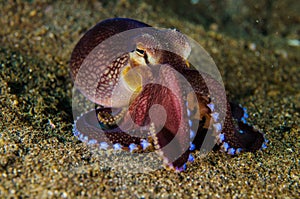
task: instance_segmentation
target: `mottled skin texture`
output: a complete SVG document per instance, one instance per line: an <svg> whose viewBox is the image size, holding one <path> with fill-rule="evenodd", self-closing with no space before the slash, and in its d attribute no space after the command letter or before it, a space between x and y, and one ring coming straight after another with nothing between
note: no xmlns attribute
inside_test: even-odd
<svg viewBox="0 0 300 199"><path fill-rule="evenodd" d="M78 43L73 51L70 63L72 77L77 88L92 101L105 107L87 113L75 121L74 134L82 140L87 142L92 139L94 144L99 144L100 149L104 142L111 146L118 143L126 150L146 150L141 143L145 140L162 156L165 164L178 170L183 170L192 150L200 148L206 134L215 138L216 147L231 154L235 154L240 151L249 151L253 152L261 148L265 140L263 135L245 122L246 117L243 108L227 102L225 92L221 84L207 74L198 72L186 62L190 49L185 39L174 30L167 31L162 33L162 38L158 39L155 34L145 34L137 28L151 27L149 25L130 19L116 18L103 21L88 31ZM137 68L141 81L150 80L149 84L143 84L137 83L130 78L126 79L124 84L135 90L134 94L131 98L128 110L121 114L117 124L113 123L108 124L98 115L114 115L111 110L122 110L123 103L121 95L119 101L111 103L112 93L114 87L128 65L131 68ZM117 47L112 43L104 44L105 40L117 34L132 29L137 29L133 40L128 39L131 46L127 51L120 50L120 54L111 54L103 49ZM199 125L196 131L196 135L190 138L190 130L189 121ZM83 63L87 57L99 44L103 45L95 56ZM220 130L211 126L219 125L218 118L225 118ZM165 112L155 109L151 111L151 107L158 104L164 108ZM165 43L173 52L162 50ZM211 118L214 113L218 115L217 119ZM151 124L156 131L151 133ZM212 103L211 96L217 96ZM212 89L208 89L207 84L212 85ZM190 83L192 89L186 89ZM133 149L130 144L136 145ZM188 109L191 114L186 114ZM181 74L185 81L181 80ZM155 117L151 118L152 113Z"/></svg>

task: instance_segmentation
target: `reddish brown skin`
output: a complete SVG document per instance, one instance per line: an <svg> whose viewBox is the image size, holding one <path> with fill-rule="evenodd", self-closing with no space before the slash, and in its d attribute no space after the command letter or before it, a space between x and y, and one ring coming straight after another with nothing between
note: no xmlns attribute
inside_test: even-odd
<svg viewBox="0 0 300 199"><path fill-rule="evenodd" d="M180 170L187 161L190 153L189 146L189 135L184 131L177 131L181 126L183 129L188 128L186 119L186 106L183 100L187 95L183 91L181 83L176 81L176 74L171 71L167 72L168 77L157 77L162 79L169 78L172 82L176 91L175 95L170 91L160 85L149 84L143 88L142 92L133 100L129 107L129 114L137 125L148 125L150 121L149 114L149 110L153 104L159 104L163 106L167 113L167 120L160 132L156 136L158 143L165 157L171 160L169 164L175 168ZM199 106L203 108L204 115L199 116L199 127L195 138L193 142L199 150L207 131L205 123L212 119L208 116L211 112L207 106L210 102L209 94L207 84L213 85L212 91L219 96L225 96L221 85L207 74L201 74L197 71L192 69L187 66L185 60L180 56L167 52L162 51L159 63L163 66L165 64L172 67L186 78L193 88L198 100ZM234 149L240 148L244 151L249 151L253 152L261 148L264 141L263 134L249 125L241 122L244 112L241 107L228 103L223 104L226 98L220 97L215 103L216 109L225 117L225 121L223 125L222 132L225 136L224 142L228 143ZM115 18L106 20L98 24L87 32L80 40L73 51L70 62L71 74L74 81L83 61L94 48L109 37L127 30L151 26L133 19ZM140 144L142 137L146 138L146 135L124 133L118 126L111 126L102 130L98 122L92 115L94 112L88 112L76 121L76 135L80 134L92 137L99 143L104 141L108 143L119 143L127 148L131 143ZM170 149L164 151L164 146L168 145L174 138L179 132L178 147ZM96 112L110 112L110 107L104 108L97 108ZM174 156L176 149L182 155L179 157ZM123 118L123 122L126 125L127 118ZM220 148L221 143L214 148ZM125 55L124 60L129 59ZM245 133L239 133L240 129Z"/></svg>

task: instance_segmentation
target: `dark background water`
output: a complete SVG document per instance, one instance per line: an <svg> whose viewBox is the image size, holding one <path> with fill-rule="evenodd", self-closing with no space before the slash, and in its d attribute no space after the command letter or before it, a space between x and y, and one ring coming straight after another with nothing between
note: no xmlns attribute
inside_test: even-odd
<svg viewBox="0 0 300 199"><path fill-rule="evenodd" d="M254 37L258 34L265 35L275 35L283 37L298 39L300 32L300 21L299 17L300 3L294 0L216 0L189 0L183 1L161 0L146 0L147 3L157 12L158 16L162 12L166 12L181 19L189 20L191 22L203 25L207 29L217 29L230 35L236 37ZM104 5L114 3L118 1L103 1ZM127 1L131 4L137 4L144 1Z"/></svg>

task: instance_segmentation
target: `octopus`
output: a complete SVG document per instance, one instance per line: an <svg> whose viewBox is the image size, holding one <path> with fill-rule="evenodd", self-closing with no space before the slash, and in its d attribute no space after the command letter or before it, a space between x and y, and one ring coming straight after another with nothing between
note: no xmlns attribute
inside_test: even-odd
<svg viewBox="0 0 300 199"><path fill-rule="evenodd" d="M89 144L96 145L101 149L125 150L134 153L154 151L161 157L165 166L178 171L184 171L188 162L194 162L194 151L202 149L207 150L211 149L220 150L229 154L235 155L241 152L253 152L266 148L266 141L264 134L247 123L247 110L240 105L228 102L224 88L220 82L204 71L197 70L195 66L188 61L191 50L191 45L185 36L178 31L173 29L160 30L137 20L125 18L113 18L102 21L86 32L76 45L72 53L70 61L71 74L75 87L87 98L97 105L93 109L84 113L74 121L73 132L80 140Z"/></svg>

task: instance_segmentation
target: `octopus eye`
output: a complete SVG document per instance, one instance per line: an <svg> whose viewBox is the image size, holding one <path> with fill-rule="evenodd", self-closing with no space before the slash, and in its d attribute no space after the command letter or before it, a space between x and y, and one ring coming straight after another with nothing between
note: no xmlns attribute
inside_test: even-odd
<svg viewBox="0 0 300 199"><path fill-rule="evenodd" d="M138 55L144 57L146 53L145 52L144 50L136 48L136 51Z"/></svg>

